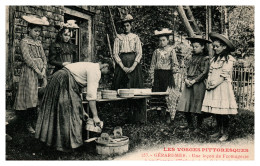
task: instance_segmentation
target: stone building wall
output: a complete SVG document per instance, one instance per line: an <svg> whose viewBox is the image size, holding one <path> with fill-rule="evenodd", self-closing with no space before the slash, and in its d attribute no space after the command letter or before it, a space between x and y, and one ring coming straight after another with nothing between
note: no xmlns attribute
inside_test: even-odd
<svg viewBox="0 0 260 166"><path fill-rule="evenodd" d="M8 13L7 32L6 31L7 39L6 61L6 93L7 97L6 98L7 102L13 103L14 98L17 87L19 81L19 77L21 73L21 66L22 62L21 55L21 51L19 45L21 39L27 35L27 22L22 19L22 15L32 15L43 16L47 17L48 21L50 22L50 26L43 28L40 38L42 42L46 57L48 60L49 50L50 44L55 41L58 30L54 28L54 25L58 25L64 21L64 15L65 7L69 6L7 6ZM107 35L108 33L111 41L111 46L113 43L113 39L112 35L110 18L108 8L104 6L72 6L71 8L83 13L88 14L92 17L93 43L93 57L91 61L98 61L100 55L105 56L110 56L107 39ZM117 7L111 7L112 14L118 12ZM51 72L52 66L48 64L48 69L47 74L49 75Z"/></svg>
<svg viewBox="0 0 260 166"><path fill-rule="evenodd" d="M27 28L27 22L22 19L22 15L29 15L46 16L51 26L47 27L43 27L43 30L40 39L41 39L46 56L48 57L49 53L48 49L51 42L55 39L57 32L53 26L63 21L63 6L9 6L7 10L9 10L8 14L9 19L8 26L9 30L7 33L9 41L8 44L7 60L6 81L7 99L7 105L13 102L15 94L17 89L17 85L19 81L19 77L21 73L21 67L22 63L21 50L19 46L21 39L25 37L28 33Z"/></svg>
<svg viewBox="0 0 260 166"><path fill-rule="evenodd" d="M10 37L12 42L11 49L13 49L14 50L10 56L12 62L11 69L13 73L13 82L17 82L19 81L19 77L21 73L21 51L19 45L21 39L25 37L28 33L27 32L27 22L23 20L21 16L24 15L30 15L45 16L47 17L50 24L50 26L48 27L43 27L42 32L40 39L42 42L43 47L45 52L45 54L48 58L49 52L49 48L50 44L54 41L56 37L57 31L54 27L54 25L58 25L64 20L63 16L64 12L63 7L59 6L15 6L10 8L12 8L13 19L10 19L10 23L13 29L13 33Z"/></svg>

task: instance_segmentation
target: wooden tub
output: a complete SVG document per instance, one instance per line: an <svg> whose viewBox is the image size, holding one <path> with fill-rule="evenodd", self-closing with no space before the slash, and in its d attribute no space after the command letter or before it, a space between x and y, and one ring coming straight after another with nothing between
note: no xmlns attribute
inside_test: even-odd
<svg viewBox="0 0 260 166"><path fill-rule="evenodd" d="M96 150L98 154L104 155L121 154L126 153L128 151L129 147L129 138L125 136L123 136L120 138L121 140L117 142L118 141L112 142L111 141L104 143L106 142L99 142L97 139L96 142ZM111 139L114 140L118 140L116 139Z"/></svg>

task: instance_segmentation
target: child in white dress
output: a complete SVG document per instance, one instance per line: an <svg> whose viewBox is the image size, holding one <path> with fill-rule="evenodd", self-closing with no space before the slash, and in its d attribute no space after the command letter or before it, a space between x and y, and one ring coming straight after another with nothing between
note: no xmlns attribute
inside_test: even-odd
<svg viewBox="0 0 260 166"><path fill-rule="evenodd" d="M231 82L232 82L231 78L233 66L235 60L230 54L230 52L235 51L235 48L231 42L223 35L216 33L210 33L209 35L213 42L213 47L215 54L211 61L210 66L209 73L206 85L206 91L202 107L202 111L205 112L211 113L216 115L218 130L215 134L211 135L211 138L218 139L219 137L219 141L227 141L228 137L229 115L237 114L237 106L234 95Z"/></svg>

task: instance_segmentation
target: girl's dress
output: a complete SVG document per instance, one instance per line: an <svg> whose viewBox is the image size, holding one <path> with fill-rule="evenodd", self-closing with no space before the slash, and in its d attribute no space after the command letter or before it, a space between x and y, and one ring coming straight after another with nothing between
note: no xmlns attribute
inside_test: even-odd
<svg viewBox="0 0 260 166"><path fill-rule="evenodd" d="M66 62L70 62L72 63L78 61L77 55L77 51L76 46L71 43L67 42L55 42L57 43L53 43L50 48L49 61L50 64L56 67L55 68L53 71L53 73L57 71L58 70L62 69L63 67L62 63Z"/></svg>
<svg viewBox="0 0 260 166"><path fill-rule="evenodd" d="M33 108L37 106L38 102L38 89L39 85L38 74L34 71L38 69L41 72L46 69L47 63L45 54L42 46L41 41L35 40L34 40L29 36L28 36L21 40L20 47L22 53L23 65L22 63L21 75L19 81L18 89L15 102L14 105L14 109L17 110L26 110L29 108Z"/></svg>
<svg viewBox="0 0 260 166"><path fill-rule="evenodd" d="M114 78L113 82L112 89L129 88L143 88L143 83L142 68L140 62L140 61L142 57L142 49L141 42L139 38L136 34L130 33L126 35L125 34L117 35L117 38L115 39L114 46L114 58L116 62L115 70L114 74ZM127 74L124 72L122 68L118 65L121 60L123 64L126 67L130 68L136 60L137 64L138 63L136 67L131 73Z"/></svg>
<svg viewBox="0 0 260 166"><path fill-rule="evenodd" d="M96 100L97 96L97 90L101 76L100 68L98 63L84 62L80 62L76 63L73 63L66 66L60 70L54 73L49 82L47 86L41 103L36 126L36 130L35 137L45 143L49 146L54 146L57 150L62 151L70 151L74 148L76 148L83 145L82 132L83 109L81 96L80 94L83 87L87 86L87 100Z"/></svg>
<svg viewBox="0 0 260 166"><path fill-rule="evenodd" d="M198 55L193 55L191 59L187 62L187 79L191 81L191 80L195 80L196 82L190 87L184 86L184 89L180 98L177 108L178 111L188 112L197 113L201 113L201 109L206 89L205 80L207 77L209 70L209 57L202 54Z"/></svg>
<svg viewBox="0 0 260 166"><path fill-rule="evenodd" d="M203 112L207 112L215 114L220 114L224 115L229 114L237 114L237 108L238 108L236 103L234 94L231 83L232 81L231 77L232 75L233 64L236 60L230 55L228 55L228 61L223 57L222 59L218 58L215 62L212 58L211 62L210 69L207 81L207 83L211 81L216 81L220 79L222 76L226 80L219 85L214 89L210 90L207 90L205 96L203 103L202 110Z"/></svg>

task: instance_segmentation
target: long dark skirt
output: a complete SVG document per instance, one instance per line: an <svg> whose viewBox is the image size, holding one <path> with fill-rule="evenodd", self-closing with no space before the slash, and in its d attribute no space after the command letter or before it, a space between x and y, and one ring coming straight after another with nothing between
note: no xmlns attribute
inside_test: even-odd
<svg viewBox="0 0 260 166"><path fill-rule="evenodd" d="M166 92L167 88L169 87L174 88L175 86L173 74L172 70L164 70L158 69L154 71L154 85L152 89L153 92Z"/></svg>
<svg viewBox="0 0 260 166"><path fill-rule="evenodd" d="M154 71L154 84L152 88L152 91L155 92L166 92L168 87L174 88L175 86L174 79L173 75L172 70L164 70L158 69ZM152 106L163 107L163 108L167 108L166 98L163 96L159 96L161 97L153 97L150 101Z"/></svg>
<svg viewBox="0 0 260 166"><path fill-rule="evenodd" d="M142 68L140 64L137 64L136 68L130 73L128 74L125 73L119 65L116 65L115 68L114 78L112 88L113 89L118 90L116 89L127 88L144 88L143 83ZM133 65L136 56L135 53L121 53L120 56L121 60L125 67L130 67Z"/></svg>
<svg viewBox="0 0 260 166"><path fill-rule="evenodd" d="M54 73L54 74L47 86L41 103L36 126L36 132L35 137L45 143L49 146L54 146L57 150L62 151L69 151L73 148L77 148L83 144L82 137L82 125L83 109L80 94L80 87L67 69L64 68Z"/></svg>
<svg viewBox="0 0 260 166"><path fill-rule="evenodd" d="M177 111L191 112L194 113L201 113L201 111L203 100L205 95L206 87L205 83L202 81L203 82L196 83L191 87L189 87L185 86L181 96L180 99L179 103L177 107Z"/></svg>

